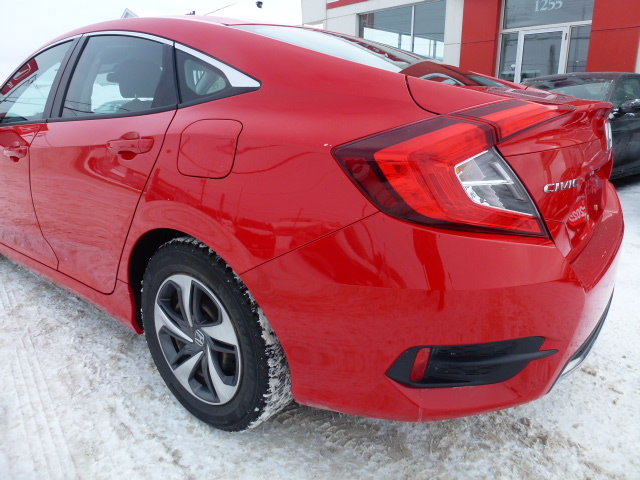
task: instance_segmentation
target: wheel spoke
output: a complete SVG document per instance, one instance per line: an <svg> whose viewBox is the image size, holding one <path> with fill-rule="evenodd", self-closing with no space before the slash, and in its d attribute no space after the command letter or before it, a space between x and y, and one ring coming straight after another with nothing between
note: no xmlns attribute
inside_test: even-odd
<svg viewBox="0 0 640 480"><path fill-rule="evenodd" d="M178 287L180 300L181 309L186 320L189 326L193 328L192 309L192 304L191 300L193 285L192 277L185 275L175 275L171 277L171 281Z"/></svg>
<svg viewBox="0 0 640 480"><path fill-rule="evenodd" d="M173 371L174 374L183 387L187 389L189 392L194 393L192 388L189 383L191 377L194 370L198 364L204 352L200 351L182 363L176 368Z"/></svg>
<svg viewBox="0 0 640 480"><path fill-rule="evenodd" d="M234 397L238 390L241 376L241 359L240 344L232 321L224 306L214 292L194 277L181 273L168 276L158 289L154 309L156 334L165 359L172 370L176 380L189 394L206 403L214 405L226 404Z"/></svg>
<svg viewBox="0 0 640 480"><path fill-rule="evenodd" d="M155 317L155 321L156 333L159 333L162 327L164 326L168 329L171 334L184 341L189 343L193 342L192 338L188 335L169 317L160 304L156 302L154 311Z"/></svg>
<svg viewBox="0 0 640 480"><path fill-rule="evenodd" d="M206 348L207 355L208 375L215 391L215 393L218 398L220 403L226 403L233 397L237 389L237 385L229 385L224 382L220 372L213 361L213 355L210 348Z"/></svg>
<svg viewBox="0 0 640 480"><path fill-rule="evenodd" d="M233 346L238 347L238 340L233 326L229 317L224 309L218 306L219 312L219 323L214 325L207 326L200 328L203 332L213 339Z"/></svg>

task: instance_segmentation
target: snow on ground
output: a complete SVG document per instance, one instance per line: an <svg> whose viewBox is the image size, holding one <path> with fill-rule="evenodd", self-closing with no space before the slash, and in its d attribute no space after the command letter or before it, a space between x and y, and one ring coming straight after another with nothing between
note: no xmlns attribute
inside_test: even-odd
<svg viewBox="0 0 640 480"><path fill-rule="evenodd" d="M242 478L333 479L357 478L376 479L640 479L640 294L640 176L618 185L626 211L627 225L615 298L605 327L589 358L581 369L559 383L549 395L533 403L500 412L442 422L414 424L368 419L294 406L262 426L240 435L217 431L191 417L169 393L152 365L144 340L83 301L0 256L0 458L0 479L100 479L105 478L150 479Z"/></svg>

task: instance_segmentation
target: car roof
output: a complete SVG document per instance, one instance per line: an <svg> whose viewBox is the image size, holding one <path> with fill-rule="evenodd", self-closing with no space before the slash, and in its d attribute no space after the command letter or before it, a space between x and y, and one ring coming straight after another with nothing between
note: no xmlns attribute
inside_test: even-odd
<svg viewBox="0 0 640 480"><path fill-rule="evenodd" d="M160 22L166 27L173 27L180 28L189 23L207 23L214 27L222 27L238 25L250 25L255 24L274 25L271 23L266 23L240 19L212 16L180 15L174 16L138 17L110 20L98 23L83 26L59 36L44 45L40 50L44 49L51 45L73 37L85 34L103 31L128 31L146 33ZM294 25L282 25L292 27Z"/></svg>

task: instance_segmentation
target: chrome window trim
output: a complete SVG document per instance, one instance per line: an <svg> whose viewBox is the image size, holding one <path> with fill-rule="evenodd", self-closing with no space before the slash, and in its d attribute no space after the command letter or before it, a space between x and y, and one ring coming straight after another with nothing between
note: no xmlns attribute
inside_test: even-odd
<svg viewBox="0 0 640 480"><path fill-rule="evenodd" d="M107 30L103 31L90 32L83 35L89 37L109 35L114 36L124 36L135 37L149 40L165 44L170 46L174 46L175 42L166 38L149 34L139 32L124 30Z"/></svg>
<svg viewBox="0 0 640 480"><path fill-rule="evenodd" d="M175 44L175 48L196 58L214 67L223 72L233 87L246 88L259 88L261 84L253 78L218 60L197 50L176 42Z"/></svg>
<svg viewBox="0 0 640 480"><path fill-rule="evenodd" d="M31 59L43 52L49 49L59 45L78 38L82 36L82 34L78 34L73 36L65 38L45 46L41 48L30 56L26 62L27 62ZM20 64L22 66L25 62L24 62Z"/></svg>
<svg viewBox="0 0 640 480"><path fill-rule="evenodd" d="M223 72L233 87L248 88L256 88L260 87L260 83L253 78L218 60L197 50L172 40L154 35L144 33L125 30L106 30L86 33L84 36L88 37L109 35L126 36L141 38L162 43L174 47L211 65Z"/></svg>

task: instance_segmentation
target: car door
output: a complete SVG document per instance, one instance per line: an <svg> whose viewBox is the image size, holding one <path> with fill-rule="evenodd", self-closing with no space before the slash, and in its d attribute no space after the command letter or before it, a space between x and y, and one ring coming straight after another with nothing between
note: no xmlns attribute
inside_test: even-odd
<svg viewBox="0 0 640 480"><path fill-rule="evenodd" d="M616 171L622 172L640 169L640 113L624 113L620 112L611 120L614 148L614 159ZM620 107L624 102L631 100L640 99L640 76L635 76L627 75L622 77L616 82L611 101L616 109Z"/></svg>
<svg viewBox="0 0 640 480"><path fill-rule="evenodd" d="M114 289L118 264L124 243L136 206L152 168L162 149L165 133L175 113L177 103L172 42L140 34L112 32L108 34L94 34L84 37L72 71L66 74L52 110L57 115L36 137L31 146L31 183L34 207L43 233L59 260L58 270L103 293L110 293Z"/></svg>
<svg viewBox="0 0 640 480"><path fill-rule="evenodd" d="M0 243L53 268L57 267L56 256L40 230L33 206L29 182L30 158L30 147L38 131L46 128L46 117L51 105L53 95L52 91L61 74L61 69L71 52L74 41L68 41L49 48L40 53L21 66L0 90Z"/></svg>

